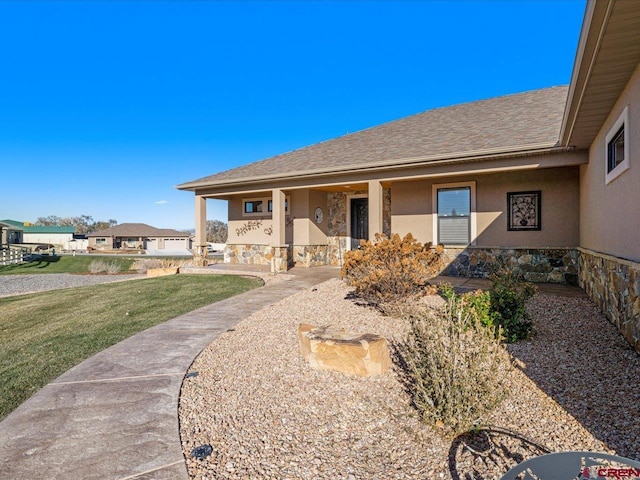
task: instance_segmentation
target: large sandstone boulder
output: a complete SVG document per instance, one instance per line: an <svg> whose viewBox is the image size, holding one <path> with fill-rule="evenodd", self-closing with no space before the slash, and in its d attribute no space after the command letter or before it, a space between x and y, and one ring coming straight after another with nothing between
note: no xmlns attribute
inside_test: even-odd
<svg viewBox="0 0 640 480"><path fill-rule="evenodd" d="M307 324L299 324L298 335L302 356L314 370L333 370L348 374L360 376L369 376L383 374L390 368L391 362L386 338L373 334L356 334L331 326L318 327Z"/></svg>
<svg viewBox="0 0 640 480"><path fill-rule="evenodd" d="M150 278L153 277L172 275L178 274L180 268L176 267L164 267L166 268L161 268L147 269L146 276Z"/></svg>

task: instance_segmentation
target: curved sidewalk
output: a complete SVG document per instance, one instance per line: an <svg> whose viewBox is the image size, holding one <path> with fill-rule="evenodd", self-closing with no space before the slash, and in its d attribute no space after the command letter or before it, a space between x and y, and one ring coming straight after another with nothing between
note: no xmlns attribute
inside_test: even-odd
<svg viewBox="0 0 640 480"><path fill-rule="evenodd" d="M183 377L196 356L217 336L256 311L300 291L339 275L340 270L334 267L294 268L276 282L204 307L148 329L97 354L71 369L40 390L8 416L0 424L0 479L134 479L179 480L188 478L179 436L178 415L178 400Z"/></svg>

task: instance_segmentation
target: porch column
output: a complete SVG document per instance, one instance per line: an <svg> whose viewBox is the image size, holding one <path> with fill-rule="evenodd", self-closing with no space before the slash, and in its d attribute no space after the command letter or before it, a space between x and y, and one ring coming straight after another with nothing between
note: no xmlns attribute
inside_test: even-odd
<svg viewBox="0 0 640 480"><path fill-rule="evenodd" d="M195 243L193 249L194 257L194 261L197 266L207 266L208 262L207 258L208 254L206 239L206 198L196 194L195 197Z"/></svg>
<svg viewBox="0 0 640 480"><path fill-rule="evenodd" d="M374 242L376 233L383 233L383 190L381 182L373 180L368 182L368 212L369 240Z"/></svg>
<svg viewBox="0 0 640 480"><path fill-rule="evenodd" d="M287 270L288 257L288 249L285 243L286 236L285 229L285 193L280 189L272 189L272 224L273 231L271 248L272 246L271 271L275 273Z"/></svg>

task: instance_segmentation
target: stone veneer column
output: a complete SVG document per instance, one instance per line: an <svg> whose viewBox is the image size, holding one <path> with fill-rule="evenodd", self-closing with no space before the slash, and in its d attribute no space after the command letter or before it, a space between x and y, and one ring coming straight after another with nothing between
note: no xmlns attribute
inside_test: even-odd
<svg viewBox="0 0 640 480"><path fill-rule="evenodd" d="M272 246L271 268L271 272L274 273L286 272L288 269L288 246Z"/></svg>
<svg viewBox="0 0 640 480"><path fill-rule="evenodd" d="M194 263L198 266L208 266L208 253L206 239L206 198L201 195L195 195L195 243L193 248L194 256Z"/></svg>

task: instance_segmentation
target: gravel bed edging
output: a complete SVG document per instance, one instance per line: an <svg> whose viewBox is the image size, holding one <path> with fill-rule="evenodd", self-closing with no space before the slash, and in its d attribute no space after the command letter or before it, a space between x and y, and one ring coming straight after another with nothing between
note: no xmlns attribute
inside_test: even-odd
<svg viewBox="0 0 640 480"><path fill-rule="evenodd" d="M4 297L69 288L88 286L107 283L112 283L144 278L147 276L143 274L125 274L85 275L65 273L48 273L46 274L32 274L0 275L0 298Z"/></svg>
<svg viewBox="0 0 640 480"><path fill-rule="evenodd" d="M189 371L199 373L183 381L179 409L181 439L190 477L199 480L218 478L329 479L405 479L468 478L497 479L519 461L551 451L584 450L612 453L640 459L640 400L637 386L640 358L588 299L536 295L529 305L538 333L532 340L507 347L515 360L508 379L511 397L500 405L488 421L494 428L447 441L419 421L394 370L380 377L363 378L346 376L336 372L314 372L300 358L296 336L298 323L335 324L352 331L377 333L397 342L405 338L406 325L346 299L349 290L341 280L331 280L260 310L214 340L195 360ZM192 448L209 443L214 452L202 461L189 458Z"/></svg>

